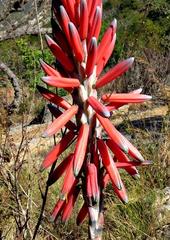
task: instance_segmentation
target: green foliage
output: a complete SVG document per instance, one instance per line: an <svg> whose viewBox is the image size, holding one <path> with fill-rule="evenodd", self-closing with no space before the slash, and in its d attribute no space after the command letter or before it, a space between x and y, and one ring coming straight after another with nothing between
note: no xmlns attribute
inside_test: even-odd
<svg viewBox="0 0 170 240"><path fill-rule="evenodd" d="M41 76L43 76L43 74L40 68L39 58L43 58L48 62L52 62L52 56L49 50L45 49L43 52L38 48L34 46L32 46L28 39L21 38L16 41L16 43L19 49L19 54L21 55L24 67L24 71L23 76L24 79L29 80L29 85L31 89L31 90L35 91L36 85L36 84L40 82Z"/></svg>
<svg viewBox="0 0 170 240"><path fill-rule="evenodd" d="M67 91L65 89L61 88L60 87L57 91L57 94L61 97L63 97L67 95Z"/></svg>
<svg viewBox="0 0 170 240"><path fill-rule="evenodd" d="M170 29L170 11L169 13L170 6L169 1L165 0L155 0L151 1L137 0L119 0L121 1L113 0L109 0L105 2L104 7L108 13L104 15L105 19L102 28L102 35L114 17L118 20L118 24L117 39L114 53L113 55L115 60L108 63L108 67L111 67L111 63L114 61L116 62L123 57L123 58L131 52L131 56L135 53L139 53L141 56L141 52L145 48L149 48L155 51L164 52L168 50L169 46L168 36Z"/></svg>

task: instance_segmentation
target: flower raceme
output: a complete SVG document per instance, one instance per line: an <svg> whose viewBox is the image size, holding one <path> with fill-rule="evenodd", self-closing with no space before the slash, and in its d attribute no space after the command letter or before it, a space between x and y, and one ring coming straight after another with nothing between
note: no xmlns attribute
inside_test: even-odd
<svg viewBox="0 0 170 240"><path fill-rule="evenodd" d="M102 0L75 0L71 1L65 0L61 0L57 1L53 0L52 6L53 16L51 21L53 33L51 37L46 35L46 40L49 47L57 62L57 69L54 68L42 60L39 60L45 75L41 80L48 85L55 88L63 88L69 93L73 100L73 104L49 90L41 86L37 86L38 90L45 99L49 101L48 107L54 117L54 121L49 126L42 136L49 137L57 133L64 128L64 134L61 139L46 156L42 164L42 169L45 169L56 163L57 166L49 177L48 184L50 185L56 182L60 177L64 176L61 193L51 215L55 221L59 215L63 222L67 221L70 217L74 206L80 194L83 196L84 202L77 216L77 224L80 225L88 215L89 218L89 233L91 239L101 239L101 233L103 221L103 191L110 180L115 194L123 203L127 203L128 199L126 189L119 172L119 169L123 169L134 178L140 176L136 167L149 165L151 163L145 160L138 150L115 128L110 120L111 112L116 110L126 104L141 103L152 98L147 95L141 94L142 89L138 89L128 93L119 94L115 93L110 94L106 93L99 98L97 90L115 80L127 71L133 64L135 58L129 58L120 62L106 73L101 74L114 49L116 39L117 21L114 19L102 37L100 43L98 40L102 23ZM63 152L74 143L74 152L69 154L59 165L57 160ZM102 136L103 131L108 135L107 139Z"/></svg>

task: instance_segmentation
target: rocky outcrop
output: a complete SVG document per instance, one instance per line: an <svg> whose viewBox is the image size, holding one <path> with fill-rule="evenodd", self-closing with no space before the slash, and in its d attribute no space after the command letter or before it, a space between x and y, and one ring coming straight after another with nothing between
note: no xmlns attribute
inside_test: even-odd
<svg viewBox="0 0 170 240"><path fill-rule="evenodd" d="M170 187L166 187L164 190L157 195L157 199L155 203L155 215L157 222L157 228L155 234L155 239L158 240L169 240L170 238Z"/></svg>
<svg viewBox="0 0 170 240"><path fill-rule="evenodd" d="M38 34L39 32L43 33L50 32L51 28L47 27L47 26L50 21L50 14L51 16L50 9L51 5L50 1L42 0L17 1L15 0L1 0L0 3L0 41L5 40L7 39L19 37L26 34ZM18 1L18 8L14 7Z"/></svg>

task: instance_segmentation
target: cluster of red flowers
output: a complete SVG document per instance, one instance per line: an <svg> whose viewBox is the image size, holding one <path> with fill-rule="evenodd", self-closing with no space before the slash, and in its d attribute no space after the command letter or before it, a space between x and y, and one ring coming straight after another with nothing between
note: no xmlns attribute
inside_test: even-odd
<svg viewBox="0 0 170 240"><path fill-rule="evenodd" d="M56 69L41 60L41 66L47 76L41 78L47 85L58 88L63 88L71 94L73 101L72 105L63 98L45 88L38 86L38 89L44 98L50 101L49 109L56 119L50 124L43 135L47 137L54 135L63 128L66 128L65 134L61 140L48 154L45 158L42 164L43 169L47 168L57 161L60 155L74 142L75 146L74 152L69 154L54 170L49 179L48 184L50 185L57 181L64 174L64 178L60 196L52 213L53 219L56 219L60 214L62 221L68 221L75 203L80 193L81 193L84 199L84 203L77 216L77 223L81 224L87 215L89 216L91 237L96 236L96 232L100 232L101 224L103 217L103 190L109 181L112 183L115 194L126 204L128 200L126 190L119 173L119 169L122 168L133 177L139 176L136 166L143 166L151 163L145 160L137 149L114 127L109 119L112 111L119 109L123 105L131 103L140 103L152 98L146 95L141 94L142 88L129 93L117 94L104 94L100 99L98 96L98 89L113 81L127 71L133 64L134 58L130 58L119 63L111 69L105 74L101 76L102 71L111 55L115 45L117 22L115 18L103 35L100 44L98 42L102 21L102 0L53 0L52 9L53 14L52 21L53 37L46 36L47 43L50 49L57 61L57 67ZM103 138L102 133L103 129L107 134L109 138ZM75 115L75 121L71 120Z"/></svg>

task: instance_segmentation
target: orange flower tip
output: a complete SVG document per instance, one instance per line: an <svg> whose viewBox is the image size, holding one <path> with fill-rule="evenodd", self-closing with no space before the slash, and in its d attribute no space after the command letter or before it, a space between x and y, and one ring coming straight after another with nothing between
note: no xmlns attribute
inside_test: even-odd
<svg viewBox="0 0 170 240"><path fill-rule="evenodd" d="M154 163L151 161L146 161L142 163L144 164L142 165L150 165Z"/></svg>
<svg viewBox="0 0 170 240"><path fill-rule="evenodd" d="M39 171L42 172L45 170L45 167L42 165L41 164Z"/></svg>
<svg viewBox="0 0 170 240"><path fill-rule="evenodd" d="M117 189L120 190L122 189L122 187L121 183L117 183L119 184L116 184Z"/></svg>
<svg viewBox="0 0 170 240"><path fill-rule="evenodd" d="M70 31L74 36L75 30L74 32L75 27L73 23L71 22L69 22L68 25Z"/></svg>
<svg viewBox="0 0 170 240"><path fill-rule="evenodd" d="M132 58L127 59L127 63L129 63L129 65L132 65L134 61L134 57L130 57Z"/></svg>
<svg viewBox="0 0 170 240"><path fill-rule="evenodd" d="M104 117L109 118L110 118L111 114L109 111L105 111L104 112L103 111Z"/></svg>
<svg viewBox="0 0 170 240"><path fill-rule="evenodd" d="M137 173L137 174L132 175L133 179L137 180L140 179L140 174Z"/></svg>
<svg viewBox="0 0 170 240"><path fill-rule="evenodd" d="M55 220L55 216L52 214L49 219L49 220L52 224Z"/></svg>
<svg viewBox="0 0 170 240"><path fill-rule="evenodd" d="M123 152L127 154L129 150L128 146L124 144L124 145L119 146L122 150Z"/></svg>
<svg viewBox="0 0 170 240"><path fill-rule="evenodd" d="M111 24L111 27L112 25L115 30L117 27L117 19L114 19Z"/></svg>
<svg viewBox="0 0 170 240"><path fill-rule="evenodd" d="M40 135L44 138L49 137L48 133L46 131L42 133L44 134Z"/></svg>
<svg viewBox="0 0 170 240"><path fill-rule="evenodd" d="M61 192L59 196L60 200L61 200L65 201L66 199L66 194L65 194Z"/></svg>
<svg viewBox="0 0 170 240"><path fill-rule="evenodd" d="M41 65L44 65L45 63L40 57L39 61Z"/></svg>
<svg viewBox="0 0 170 240"><path fill-rule="evenodd" d="M152 96L148 95L144 95L146 96L146 100L151 100L152 98Z"/></svg>
<svg viewBox="0 0 170 240"><path fill-rule="evenodd" d="M79 171L76 167L76 169L74 169L74 176L77 177L79 173Z"/></svg>
<svg viewBox="0 0 170 240"><path fill-rule="evenodd" d="M92 37L91 42L92 45L97 45L97 41L96 37Z"/></svg>
<svg viewBox="0 0 170 240"><path fill-rule="evenodd" d="M47 40L48 45L55 44L54 40L49 36L50 35L45 34L46 42Z"/></svg>
<svg viewBox="0 0 170 240"><path fill-rule="evenodd" d="M45 77L41 77L42 81L47 82L49 81L49 77L47 76L43 76Z"/></svg>
<svg viewBox="0 0 170 240"><path fill-rule="evenodd" d="M140 89L137 89L131 92L132 93L136 94L140 94L141 93L143 89L142 88L138 88Z"/></svg>
<svg viewBox="0 0 170 240"><path fill-rule="evenodd" d="M138 152L138 153L137 157L140 162L144 162L145 160L142 155Z"/></svg>
<svg viewBox="0 0 170 240"><path fill-rule="evenodd" d="M45 131L42 135L43 139L44 138L48 137L48 133L46 132Z"/></svg>
<svg viewBox="0 0 170 240"><path fill-rule="evenodd" d="M126 198L125 196L123 200L122 198L122 202L125 204L129 203L128 202L128 197L126 195Z"/></svg>

